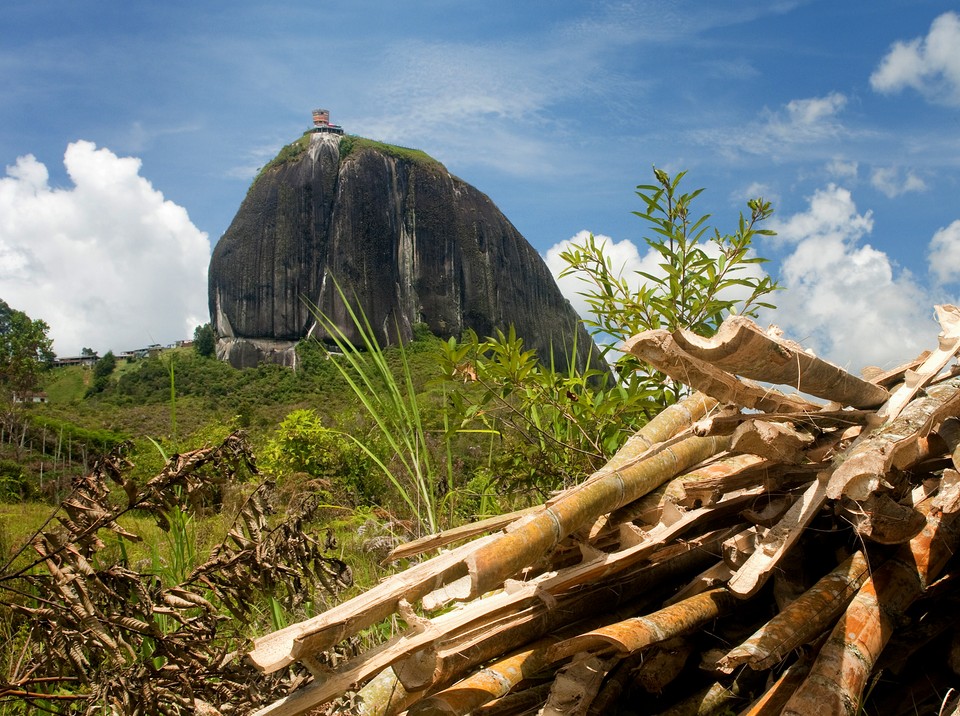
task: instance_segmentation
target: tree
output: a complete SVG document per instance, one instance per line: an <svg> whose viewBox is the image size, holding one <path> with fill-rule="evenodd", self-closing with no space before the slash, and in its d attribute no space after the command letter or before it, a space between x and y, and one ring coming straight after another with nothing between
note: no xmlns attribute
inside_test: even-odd
<svg viewBox="0 0 960 716"><path fill-rule="evenodd" d="M683 387L619 350L622 341L645 330L686 328L705 336L713 335L728 314L755 316L759 307L774 308L763 299L780 287L767 275L749 268L766 260L753 254L753 238L774 233L758 226L772 215L772 205L759 197L748 202L749 216L741 215L735 232L725 235L707 225L709 215L694 219L690 207L702 189L683 194L678 188L684 172L673 177L654 167L655 184L636 187L644 209L633 213L645 221L651 234L643 239L660 260L658 272L638 272L640 281L622 275L593 236L561 254L568 266L562 274L580 277L591 316L583 320L614 369L616 381L603 382L607 374L583 375L570 371L562 373L540 363L512 331L482 340L471 334L445 343L442 366L466 421L476 419L503 435L504 443L495 473L506 477L508 490L530 486L545 492L567 484L601 465L620 447L625 439L654 415L683 396Z"/></svg>
<svg viewBox="0 0 960 716"><path fill-rule="evenodd" d="M761 299L781 287L768 276L751 275L747 268L767 261L752 254L752 242L755 236L769 236L775 233L757 226L773 214L772 205L759 197L748 201L749 219L741 214L736 232L725 235L706 225L711 215L704 215L694 221L690 213L692 202L704 189L682 194L677 189L685 171L672 178L662 170L654 168L657 185L639 185L636 192L645 205L645 210L632 213L647 222L655 236L643 238L649 248L661 257L660 273L636 272L643 282L635 289L628 278L620 275L592 236L582 244L573 246L560 255L568 265L560 276L574 275L588 285L583 293L594 317L584 321L594 334L609 337L600 346L607 353L615 346L609 339L622 341L642 331L660 328L672 330L684 328L707 337L715 333L726 316L736 314L755 317L759 307L774 308Z"/></svg>
<svg viewBox="0 0 960 716"><path fill-rule="evenodd" d="M113 373L116 367L116 358L112 351L108 351L104 356L98 359L93 368L93 382L87 392L88 396L98 393L103 392L108 385L110 377Z"/></svg>
<svg viewBox="0 0 960 716"><path fill-rule="evenodd" d="M42 372L51 365L55 355L52 348L52 339L48 338L49 325L41 319L33 320L26 313L12 308L0 298L0 387L6 400L11 401L14 394L20 394L36 389Z"/></svg>
<svg viewBox="0 0 960 716"><path fill-rule="evenodd" d="M194 349L199 356L204 357L214 357L216 349L216 341L213 329L210 323L206 323L195 328L194 335Z"/></svg>
<svg viewBox="0 0 960 716"><path fill-rule="evenodd" d="M96 357L97 355L96 351L88 347L83 347L80 352L81 357Z"/></svg>

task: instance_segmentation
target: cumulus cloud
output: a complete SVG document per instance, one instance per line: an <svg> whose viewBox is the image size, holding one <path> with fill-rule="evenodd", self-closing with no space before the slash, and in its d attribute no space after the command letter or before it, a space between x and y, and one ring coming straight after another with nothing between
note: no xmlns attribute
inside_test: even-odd
<svg viewBox="0 0 960 716"><path fill-rule="evenodd" d="M636 272L641 271L654 274L661 271L658 265L660 256L648 251L645 255L641 256L637 245L629 240L616 241L608 236L597 234L594 239L602 249L605 256L609 258L612 269L615 276L627 279L632 288L637 289L641 284L642 278ZM590 309L585 299L581 294L589 290L591 285L575 274L560 276L569 265L561 257L562 253L569 250L575 244L582 245L588 238L591 232L582 230L568 240L559 242L548 249L544 258L563 294L582 318L590 317Z"/></svg>
<svg viewBox="0 0 960 716"><path fill-rule="evenodd" d="M73 186L69 188L50 187L47 167L31 155L20 157L0 181L0 297L13 307L49 323L55 351L61 355L77 354L83 346L102 352L135 349L154 342L165 343L190 336L195 326L207 321L206 276L210 252L209 238L192 224L185 209L169 201L140 174L140 159L118 156L89 142L80 141L68 145L63 162Z"/></svg>
<svg viewBox="0 0 960 716"><path fill-rule="evenodd" d="M935 233L930 243L928 257L928 264L931 273L941 284L960 280L960 220L955 220L948 226L940 229Z"/></svg>
<svg viewBox="0 0 960 716"><path fill-rule="evenodd" d="M773 225L778 234L775 240L787 242L792 250L781 262L781 280L787 289L774 297L779 310L770 318L782 327L788 336L814 349L818 354L855 371L869 364L889 367L910 359L924 349L936 344L938 328L932 317L932 300L909 272L897 270L886 254L861 241L874 229L871 211L859 213L849 190L831 184L813 194L807 209Z"/></svg>
<svg viewBox="0 0 960 716"><path fill-rule="evenodd" d="M907 88L915 89L932 102L960 105L960 17L954 12L946 12L934 20L926 37L895 42L870 78L872 89L882 93L895 93Z"/></svg>
<svg viewBox="0 0 960 716"><path fill-rule="evenodd" d="M923 192L928 188L925 182L912 171L902 173L897 167L877 167L871 173L871 185L890 199L909 192Z"/></svg>

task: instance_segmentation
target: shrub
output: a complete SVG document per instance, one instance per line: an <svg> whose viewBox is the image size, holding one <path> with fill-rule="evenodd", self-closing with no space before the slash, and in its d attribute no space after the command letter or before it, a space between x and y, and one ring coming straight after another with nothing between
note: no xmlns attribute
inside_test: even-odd
<svg viewBox="0 0 960 716"><path fill-rule="evenodd" d="M617 348L620 342L643 330L688 328L703 335L712 335L726 316L735 313L753 316L759 307L773 308L763 298L780 287L768 277L753 275L745 269L764 260L751 252L754 237L773 233L758 226L772 215L771 205L759 198L748 201L749 219L741 215L736 232L725 235L707 226L708 215L692 220L691 205L702 189L682 194L678 188L684 173L673 176L654 168L656 184L636 187L645 209L634 213L645 221L653 233L643 241L661 257L660 274L640 272L639 288L631 278L623 276L593 237L561 254L568 266L561 275L575 275L583 281L592 316L584 320L616 371L614 380L599 372L559 372L540 363L511 330L483 340L469 334L460 341L451 339L444 347L443 367L451 389L459 393L464 418L500 432L503 440L499 461L501 478L513 485L547 491L562 487L603 465L633 431L681 396L682 388Z"/></svg>
<svg viewBox="0 0 960 716"><path fill-rule="evenodd" d="M356 444L339 432L326 428L315 411L311 409L297 409L288 414L278 427L260 454L260 465L265 472L285 476L299 473L326 480L334 487L343 488L355 499L363 503L375 504L383 498L383 485L369 478L374 469L372 463Z"/></svg>

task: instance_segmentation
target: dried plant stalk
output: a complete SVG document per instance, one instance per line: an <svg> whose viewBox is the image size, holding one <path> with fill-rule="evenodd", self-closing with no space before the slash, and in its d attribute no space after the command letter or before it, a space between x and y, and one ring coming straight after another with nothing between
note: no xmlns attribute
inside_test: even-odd
<svg viewBox="0 0 960 716"><path fill-rule="evenodd" d="M760 540L755 551L731 579L727 587L740 598L748 598L756 594L769 578L779 561L796 542L806 527L822 507L826 497L826 480L818 477L804 492L801 499L791 507L777 525L770 529Z"/></svg>
<svg viewBox="0 0 960 716"><path fill-rule="evenodd" d="M584 655L559 670L555 679L548 698L540 712L544 716L585 716L598 693L605 676L619 659L602 659L594 655Z"/></svg>
<svg viewBox="0 0 960 716"><path fill-rule="evenodd" d="M738 716L780 716L785 705L805 679L809 672L812 661L807 657L794 663L784 671L776 681L752 704L745 710L741 712Z"/></svg>
<svg viewBox="0 0 960 716"><path fill-rule="evenodd" d="M783 712L784 716L805 716L814 712L825 716L851 716L858 712L862 695L876 660L889 639L897 621L939 573L960 544L960 532L957 528L957 490L951 495L944 494L931 505L925 529L905 545L864 583L833 630L818 656L807 679L790 700Z"/></svg>
<svg viewBox="0 0 960 716"><path fill-rule="evenodd" d="M671 333L665 329L655 329L638 334L627 341L625 348L639 359L674 379L715 398L721 402L766 412L817 412L821 406L796 396L790 396L748 380L739 380L733 375L707 362L689 355L679 346Z"/></svg>
<svg viewBox="0 0 960 716"><path fill-rule="evenodd" d="M929 387L925 396L913 401L893 420L862 439L850 450L830 478L826 495L831 499L838 499L844 495L855 500L866 500L872 492L892 488L888 481L893 470L902 470L918 462L929 454L928 434L945 418L960 414L960 377L956 377Z"/></svg>
<svg viewBox="0 0 960 716"><path fill-rule="evenodd" d="M274 672L300 658L323 650L396 612L401 599L412 601L420 598L433 589L444 575L461 567L465 554L496 538L490 535L443 554L385 580L373 588L311 619L294 624L255 640L253 649L248 652L248 659L264 673Z"/></svg>
<svg viewBox="0 0 960 716"><path fill-rule="evenodd" d="M460 716L473 712L477 707L506 695L522 680L533 676L550 664L547 658L548 649L558 641L557 636L540 639L521 651L497 660L450 687L419 702L408 711L409 716Z"/></svg>
<svg viewBox="0 0 960 716"><path fill-rule="evenodd" d="M700 418L717 403L695 394L660 414L652 420L599 471L583 485L567 492L544 511L516 524L503 537L467 556L470 581L466 590L457 596L461 599L470 599L494 588L526 566L534 564L562 539L576 530L591 524L601 516L640 497L683 470L724 449L729 439L721 436L707 438L689 437L643 459L637 459L651 448L645 444L659 438L665 440Z"/></svg>
<svg viewBox="0 0 960 716"><path fill-rule="evenodd" d="M768 669L780 661L796 648L814 639L834 622L868 577L870 568L863 552L858 551L833 570L740 645L729 652L720 662L720 667L728 674L736 668L744 663L757 670Z"/></svg>
<svg viewBox="0 0 960 716"><path fill-rule="evenodd" d="M783 338L773 331L764 331L752 320L743 316L731 316L726 318L714 336L706 339L687 330L679 330L673 334L677 343L685 352L718 368L753 380L790 386L802 392L842 404L862 408L877 408L889 397L887 391L807 352L800 344Z"/></svg>
<svg viewBox="0 0 960 716"><path fill-rule="evenodd" d="M551 660L559 660L580 652L613 650L621 656L631 654L653 644L685 634L730 611L738 601L724 588L718 588L694 596L646 616L632 618L563 641L551 648Z"/></svg>

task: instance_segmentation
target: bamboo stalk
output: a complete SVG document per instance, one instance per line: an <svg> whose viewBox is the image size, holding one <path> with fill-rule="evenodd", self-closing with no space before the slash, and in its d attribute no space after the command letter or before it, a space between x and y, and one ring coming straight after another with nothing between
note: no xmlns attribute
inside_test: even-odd
<svg viewBox="0 0 960 716"><path fill-rule="evenodd" d="M839 499L843 494L855 500L864 500L874 491L891 488L888 480L893 469L902 470L918 462L929 454L930 445L926 438L939 423L948 417L960 415L960 375L928 388L925 396L910 403L898 416L874 432L860 439L833 473L826 491L829 499Z"/></svg>
<svg viewBox="0 0 960 716"><path fill-rule="evenodd" d="M754 321L744 316L730 316L724 320L714 336L707 338L699 336L688 330L678 330L673 335L679 347L692 356L734 374L763 382L790 386L799 391L845 405L861 408L876 408L889 398L889 393L879 386L866 381L808 352L799 344L759 328Z"/></svg>
<svg viewBox="0 0 960 716"><path fill-rule="evenodd" d="M589 716L603 716L613 710L627 686L632 679L634 669L642 664L645 655L638 653L622 660L611 670L596 697L593 701L588 711Z"/></svg>
<svg viewBox="0 0 960 716"><path fill-rule="evenodd" d="M625 349L641 360L674 379L715 398L721 402L766 412L817 412L822 406L799 397L785 395L771 388L763 386L746 379L742 380L707 362L689 355L676 342L673 335L665 329L657 329L643 332L626 341Z"/></svg>
<svg viewBox="0 0 960 716"><path fill-rule="evenodd" d="M905 371L904 381L894 392L878 412L879 417L889 422L895 419L916 394L933 380L947 364L960 350L960 309L949 304L934 306L941 329L938 339L938 348L928 356L918 368Z"/></svg>
<svg viewBox="0 0 960 716"><path fill-rule="evenodd" d="M731 436L731 452L752 454L772 461L776 463L795 465L806 460L806 449L814 443L814 435L794 428L791 423L753 419L744 422L735 429Z"/></svg>
<svg viewBox="0 0 960 716"><path fill-rule="evenodd" d="M506 695L522 680L529 678L550 664L547 658L548 649L560 639L556 636L548 636L535 642L523 650L497 660L450 687L419 702L409 709L408 716L461 716L470 713L483 704Z"/></svg>
<svg viewBox="0 0 960 716"><path fill-rule="evenodd" d="M804 492L802 498L793 505L777 525L769 530L761 539L754 552L728 583L729 590L742 599L748 598L757 593L770 577L777 564L799 538L803 531L824 504L826 493L826 480L818 477Z"/></svg>
<svg viewBox="0 0 960 716"><path fill-rule="evenodd" d="M677 476L654 491L610 513L606 524L617 525L633 521L641 515L649 514L652 518L655 509L658 521L665 502L676 504L684 504L689 491L704 487L718 496L728 490L738 489L753 484L758 484L770 462L754 455L743 454L724 456L713 462Z"/></svg>
<svg viewBox="0 0 960 716"><path fill-rule="evenodd" d="M749 693L756 684L757 678L755 672L745 671L730 683L716 682L686 698L665 711L660 712L659 716L718 716L732 711L737 702L745 701L745 695ZM810 716L817 712L811 712Z"/></svg>
<svg viewBox="0 0 960 716"><path fill-rule="evenodd" d="M421 597L433 589L437 580L450 571L455 571L462 563L464 556L496 537L488 536L441 555L387 579L366 592L313 618L290 626L254 640L254 646L247 656L256 668L265 673L272 673L306 655L310 655L325 649L394 613L401 599L412 601Z"/></svg>
<svg viewBox="0 0 960 716"><path fill-rule="evenodd" d="M563 641L550 648L550 659L557 661L583 651L605 652L611 650L622 656L631 654L651 645L687 633L733 609L737 601L725 588L718 588L694 596L646 616L632 618Z"/></svg>
<svg viewBox="0 0 960 716"><path fill-rule="evenodd" d="M812 661L808 658L803 658L787 668L773 684L752 704L737 716L780 716L783 709L787 702L808 675Z"/></svg>
<svg viewBox="0 0 960 716"><path fill-rule="evenodd" d="M889 639L895 625L907 609L926 589L957 549L960 538L956 525L959 496L956 489L932 501L924 530L905 545L864 583L833 630L813 665L810 674L782 711L784 716L805 716L814 712L824 716L852 716L858 712L863 691L877 658Z"/></svg>
<svg viewBox="0 0 960 716"><path fill-rule="evenodd" d="M782 422L793 423L799 426L820 431L837 428L847 428L859 425L867 425L875 418L876 412L871 410L847 409L843 410L822 410L817 412L775 413L765 413L759 416L751 413L739 413L710 416L694 424L694 433L702 436L716 434L731 434L740 424L760 418L769 422Z"/></svg>
<svg viewBox="0 0 960 716"><path fill-rule="evenodd" d="M829 573L741 644L728 652L719 664L722 671L730 673L743 663L756 670L768 669L783 659L796 648L813 640L835 621L868 577L870 568L864 553L858 551Z"/></svg>
<svg viewBox="0 0 960 716"><path fill-rule="evenodd" d="M717 404L696 395L682 402L682 419L677 411L657 416L635 436L640 438L624 448L582 488L571 491L542 512L513 524L510 531L491 544L472 553L466 560L470 578L459 591L450 591L451 596L460 599L471 599L498 586L525 567L536 563L562 539L573 532L594 522L601 516L639 498L675 475L725 448L729 438L721 436L703 438L690 437L643 460L633 463L635 451L651 436L661 437L692 423Z"/></svg>
<svg viewBox="0 0 960 716"><path fill-rule="evenodd" d="M385 564L404 558L418 555L428 551L442 547L454 542L470 538L480 534L501 529L516 520L543 510L545 505L536 505L531 507L469 523L438 533L425 536L397 546L381 561Z"/></svg>
<svg viewBox="0 0 960 716"><path fill-rule="evenodd" d="M257 711L254 716L292 716L309 710L338 696L352 686L366 681L387 668L424 649L436 651L440 640L468 629L489 635L491 622L505 614L509 624L518 609L551 587L570 586L578 583L583 567L572 569L540 584L531 583L512 593L504 592L467 605L429 621L425 620L412 630L346 662L323 678L319 678L307 686ZM588 600L597 606L606 606L588 591L588 599L580 599L578 608L569 610L571 619L581 616ZM535 638L535 622L527 631L517 630L521 637ZM404 680L407 664L399 664L394 669L400 678ZM433 661L428 660L431 677L420 681L422 687L432 681L434 670ZM491 640L486 646L500 647L502 652L503 640ZM488 650L480 656L481 660L491 658ZM457 643L457 650L466 648L462 643ZM642 580L643 586L649 586L649 580ZM528 617L519 623L530 623ZM517 627L517 621L513 620L512 626ZM552 624L548 621L544 624L548 627Z"/></svg>
<svg viewBox="0 0 960 716"><path fill-rule="evenodd" d="M423 696L422 692L415 692L411 693L406 691L392 668L388 668L372 679L358 691L358 716L393 716L405 711L413 703Z"/></svg>
<svg viewBox="0 0 960 716"><path fill-rule="evenodd" d="M549 695L551 682L547 682L526 688L520 691L512 692L506 696L477 708L471 716L532 716L539 711Z"/></svg>
<svg viewBox="0 0 960 716"><path fill-rule="evenodd" d="M618 660L617 658L602 659L594 655L586 655L559 669L547 700L540 712L544 716L585 716L598 693L605 676Z"/></svg>
<svg viewBox="0 0 960 716"><path fill-rule="evenodd" d="M660 599L673 581L685 579L713 559L728 531L720 530L680 545L675 545L649 556L652 564L636 567L623 560L607 564L607 571L602 571L593 565L568 569L551 579L541 581L529 594L540 594L526 606L504 615L503 619L482 622L437 644L434 663L420 661L418 668L428 671L417 676L411 669L401 668L410 685L443 685L459 678L475 666L517 649L544 636L579 622L578 632L603 625L617 618L613 612L625 605L634 610L648 607ZM585 569L590 570L591 579L584 579Z"/></svg>

